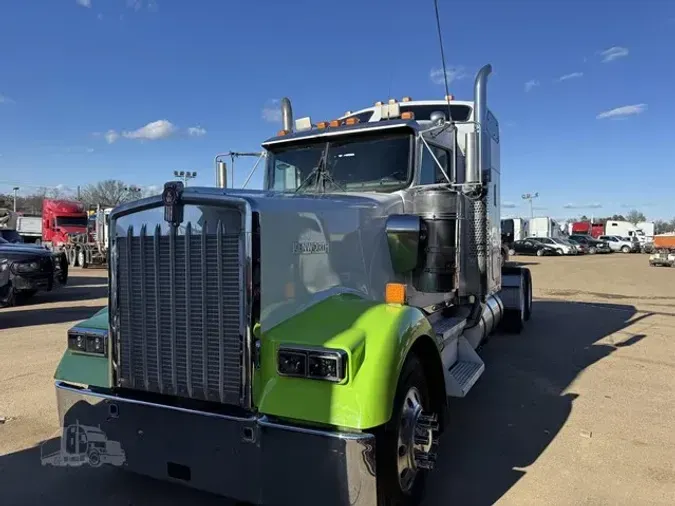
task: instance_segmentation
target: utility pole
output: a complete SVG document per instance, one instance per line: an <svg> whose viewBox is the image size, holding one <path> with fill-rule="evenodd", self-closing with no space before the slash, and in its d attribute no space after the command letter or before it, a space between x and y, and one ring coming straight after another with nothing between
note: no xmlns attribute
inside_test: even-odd
<svg viewBox="0 0 675 506"><path fill-rule="evenodd" d="M187 186L187 183L189 179L193 179L197 176L197 172L195 171L179 171L175 170L174 172L174 176L183 179L184 186Z"/></svg>
<svg viewBox="0 0 675 506"><path fill-rule="evenodd" d="M13 187L13 211L16 212L17 210L17 196L19 188L20 187Z"/></svg>
<svg viewBox="0 0 675 506"><path fill-rule="evenodd" d="M535 217L534 216L533 209L533 200L539 197L538 191L532 194L530 193L523 194L522 197L523 200L528 200L529 202L531 218Z"/></svg>

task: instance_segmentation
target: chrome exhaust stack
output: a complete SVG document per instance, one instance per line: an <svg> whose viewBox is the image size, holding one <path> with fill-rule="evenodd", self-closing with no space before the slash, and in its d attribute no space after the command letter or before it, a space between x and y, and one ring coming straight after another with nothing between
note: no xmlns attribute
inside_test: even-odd
<svg viewBox="0 0 675 506"><path fill-rule="evenodd" d="M292 133L293 130L293 116L291 104L290 99L286 97L281 99L281 107L282 129Z"/></svg>

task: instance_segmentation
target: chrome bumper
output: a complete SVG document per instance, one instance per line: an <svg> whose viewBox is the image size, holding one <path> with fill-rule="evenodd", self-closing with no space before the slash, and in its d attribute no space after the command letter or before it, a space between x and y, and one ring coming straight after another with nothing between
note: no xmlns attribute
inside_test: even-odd
<svg viewBox="0 0 675 506"><path fill-rule="evenodd" d="M125 456L124 467L130 471L255 504L330 506L372 506L377 504L375 469L375 440L372 434L336 432L302 428L270 421L264 416L238 417L150 403L96 392L59 381L56 385L59 416L62 428L78 423L82 426L100 427L108 441L119 442Z"/></svg>

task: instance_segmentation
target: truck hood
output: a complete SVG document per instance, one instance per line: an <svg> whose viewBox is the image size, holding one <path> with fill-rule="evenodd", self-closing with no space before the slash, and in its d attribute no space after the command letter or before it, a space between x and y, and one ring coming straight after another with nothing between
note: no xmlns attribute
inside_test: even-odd
<svg viewBox="0 0 675 506"><path fill-rule="evenodd" d="M58 229L61 233L65 233L69 235L74 235L78 234L87 233L87 228L85 227L73 226L59 226Z"/></svg>
<svg viewBox="0 0 675 506"><path fill-rule="evenodd" d="M403 212L403 201L401 195L380 193L288 194L265 192L228 192L233 195L239 194L247 199L260 214L261 244L261 330L266 331L330 296L346 293L352 293L371 300L383 300L386 283L394 280L385 228L386 220L389 215Z"/></svg>

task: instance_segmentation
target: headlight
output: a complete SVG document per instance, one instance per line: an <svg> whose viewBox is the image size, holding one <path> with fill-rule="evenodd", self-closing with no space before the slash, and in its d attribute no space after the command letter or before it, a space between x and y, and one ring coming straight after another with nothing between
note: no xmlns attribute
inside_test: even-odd
<svg viewBox="0 0 675 506"><path fill-rule="evenodd" d="M297 377L328 381L338 383L346 379L347 361L347 353L342 350L320 348L281 346L278 351L277 371L280 376Z"/></svg>
<svg viewBox="0 0 675 506"><path fill-rule="evenodd" d="M0 259L0 272L2 272L6 270L8 266L6 259Z"/></svg>
<svg viewBox="0 0 675 506"><path fill-rule="evenodd" d="M68 349L81 353L85 353L100 356L107 356L107 330L85 329L74 327L68 331Z"/></svg>
<svg viewBox="0 0 675 506"><path fill-rule="evenodd" d="M36 271L40 269L40 263L33 261L25 262L15 263L14 266L15 271L19 273L24 273Z"/></svg>

